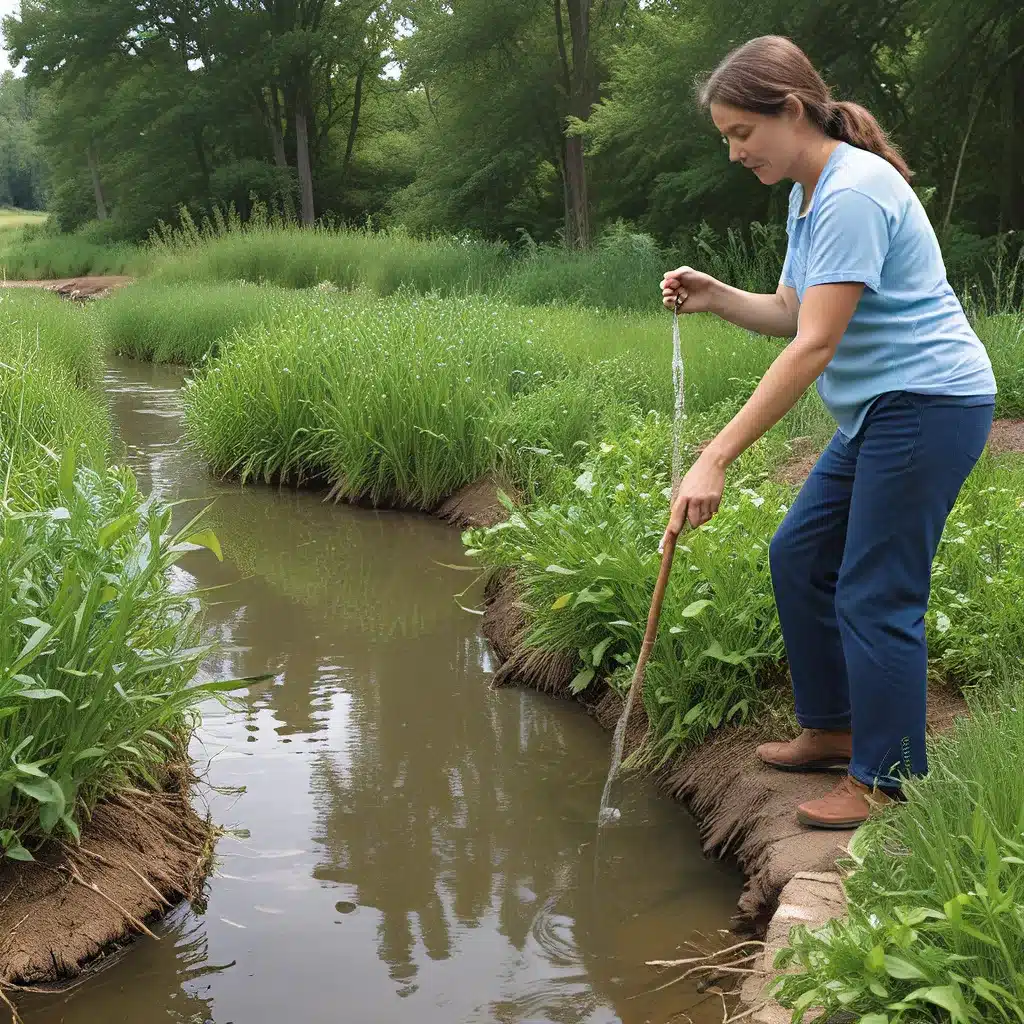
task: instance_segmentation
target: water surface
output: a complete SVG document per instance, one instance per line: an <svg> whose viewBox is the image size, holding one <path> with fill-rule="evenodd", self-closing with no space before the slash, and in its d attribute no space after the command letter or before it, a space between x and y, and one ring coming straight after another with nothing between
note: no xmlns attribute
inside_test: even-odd
<svg viewBox="0 0 1024 1024"><path fill-rule="evenodd" d="M223 650L203 671L219 677L273 673L273 680L246 691L239 712L209 706L192 750L207 784L196 797L221 825L247 834L222 838L202 908L180 907L157 929L162 941L140 940L116 966L66 996L32 998L21 1005L26 1024L187 1022L225 1024L372 1022L559 1022L583 1024L680 1020L721 1021L721 1003L684 984L654 993L669 977L643 965L645 960L690 955L684 944L727 927L742 881L734 870L702 858L695 826L685 813L642 780L619 779L614 794L623 824L603 832L595 881L595 819L608 763L609 739L576 705L525 691L487 687L494 665L475 617L457 604L480 607L480 588L472 575L448 567L464 563L458 532L429 517L324 504L322 496L216 483L184 444L178 370L114 361L105 381L125 457L144 488L167 500L216 500L211 514L226 560L199 551L182 561L177 584L210 588L208 622Z"/></svg>

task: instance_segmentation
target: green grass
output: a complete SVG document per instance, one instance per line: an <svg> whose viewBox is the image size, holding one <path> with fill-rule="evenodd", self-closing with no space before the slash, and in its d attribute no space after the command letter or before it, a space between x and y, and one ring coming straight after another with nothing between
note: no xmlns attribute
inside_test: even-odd
<svg viewBox="0 0 1024 1024"><path fill-rule="evenodd" d="M777 992L783 1005L798 1011L814 1007L853 1012L862 1024L908 1024L929 1021L975 1024L1024 1021L1024 773L1024 720L1020 712L1024 689L1019 680L1010 687L974 696L970 715L958 721L951 734L931 744L929 776L906 784L907 803L864 825L853 838L851 872L845 881L849 916L813 931L798 925L775 964L795 972L781 979Z"/></svg>
<svg viewBox="0 0 1024 1024"><path fill-rule="evenodd" d="M270 322L276 316L298 311L311 305L317 308L330 304L330 295L315 291L312 296L308 292L244 283L230 283L196 286L167 286L144 280L120 289L96 305L95 316L104 349L109 353L153 362L197 365L220 354L222 347L237 330L243 332L255 324Z"/></svg>
<svg viewBox="0 0 1024 1024"><path fill-rule="evenodd" d="M197 705L235 683L192 685L202 656L199 606L192 594L173 593L167 569L194 543L218 549L216 538L197 524L174 536L169 532L170 509L144 502L128 469L108 467L110 432L106 409L98 387L99 347L88 311L52 296L17 294L0 299L0 851L15 859L26 859L51 837L75 838L97 799L125 785L158 785L161 768L171 758L183 758Z"/></svg>
<svg viewBox="0 0 1024 1024"><path fill-rule="evenodd" d="M41 211L28 211L10 207L0 207L0 233L29 226L40 226L46 223L48 215Z"/></svg>
<svg viewBox="0 0 1024 1024"><path fill-rule="evenodd" d="M326 480L340 497L430 508L463 485L496 470L521 487L548 476L551 463L575 465L607 426L619 420L624 410L671 409L670 381L671 323L668 314L624 319L598 311L522 307L476 297L448 300L401 297L381 302L361 293L349 297L327 296L236 332L221 354L186 387L186 407L191 435L215 470L249 479ZM687 381L689 407L700 410L743 391L775 351L774 342L739 334L707 320L687 333L687 351L694 364Z"/></svg>

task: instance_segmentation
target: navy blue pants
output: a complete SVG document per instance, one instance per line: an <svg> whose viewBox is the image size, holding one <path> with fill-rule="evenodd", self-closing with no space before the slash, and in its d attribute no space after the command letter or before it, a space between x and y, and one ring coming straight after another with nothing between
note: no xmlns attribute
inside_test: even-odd
<svg viewBox="0 0 1024 1024"><path fill-rule="evenodd" d="M798 722L805 728L852 729L853 752L849 773L869 786L898 791L902 777L927 773L925 737L927 656L924 617L930 594L932 565L945 523L963 484L983 452L993 418L994 401L891 392L875 401L859 434L850 440L837 431L786 515L770 545L770 568L791 674Z"/></svg>

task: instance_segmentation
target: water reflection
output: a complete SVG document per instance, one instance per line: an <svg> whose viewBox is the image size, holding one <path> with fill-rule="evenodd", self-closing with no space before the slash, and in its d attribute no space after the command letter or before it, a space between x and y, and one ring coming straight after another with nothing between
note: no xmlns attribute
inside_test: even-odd
<svg viewBox="0 0 1024 1024"><path fill-rule="evenodd" d="M315 496L217 484L182 445L175 381L166 371L120 364L111 374L113 408L141 484L168 498L217 498L213 514L226 561L198 552L184 559L176 586L211 588L208 626L225 648L204 671L221 676L273 672L272 680L248 690L237 713L211 706L193 748L216 790L206 794L216 821L248 832L222 841L203 913L180 910L166 923L167 944L141 943L112 971L64 998L25 1006L27 1024L166 1020L261 1024L297 1017L307 1024L334 1021L500 1022L549 1021L580 1023L666 1021L697 999L693 989L643 995L662 980L643 960L673 956L684 940L727 923L740 887L735 872L700 858L695 830L682 813L639 782L622 787L623 826L606 834L596 857L594 820L607 765L608 740L575 705L520 691L487 689L492 661L473 620L452 600L468 578L444 565L461 561L458 533L428 518L326 506Z"/></svg>

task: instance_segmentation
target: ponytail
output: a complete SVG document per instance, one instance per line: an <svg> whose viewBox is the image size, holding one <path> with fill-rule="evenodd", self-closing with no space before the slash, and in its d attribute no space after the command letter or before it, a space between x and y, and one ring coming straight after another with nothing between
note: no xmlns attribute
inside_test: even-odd
<svg viewBox="0 0 1024 1024"><path fill-rule="evenodd" d="M912 173L897 147L893 145L873 115L863 107L851 101L830 102L825 128L826 134L856 147L873 153L888 161L910 183Z"/></svg>
<svg viewBox="0 0 1024 1024"><path fill-rule="evenodd" d="M789 97L794 96L800 100L809 119L828 136L876 154L886 160L909 182L913 173L870 111L855 103L833 101L830 90L805 54L795 43L783 36L763 36L751 40L729 53L701 87L699 96L701 105L719 102L759 114L777 116L782 112Z"/></svg>

